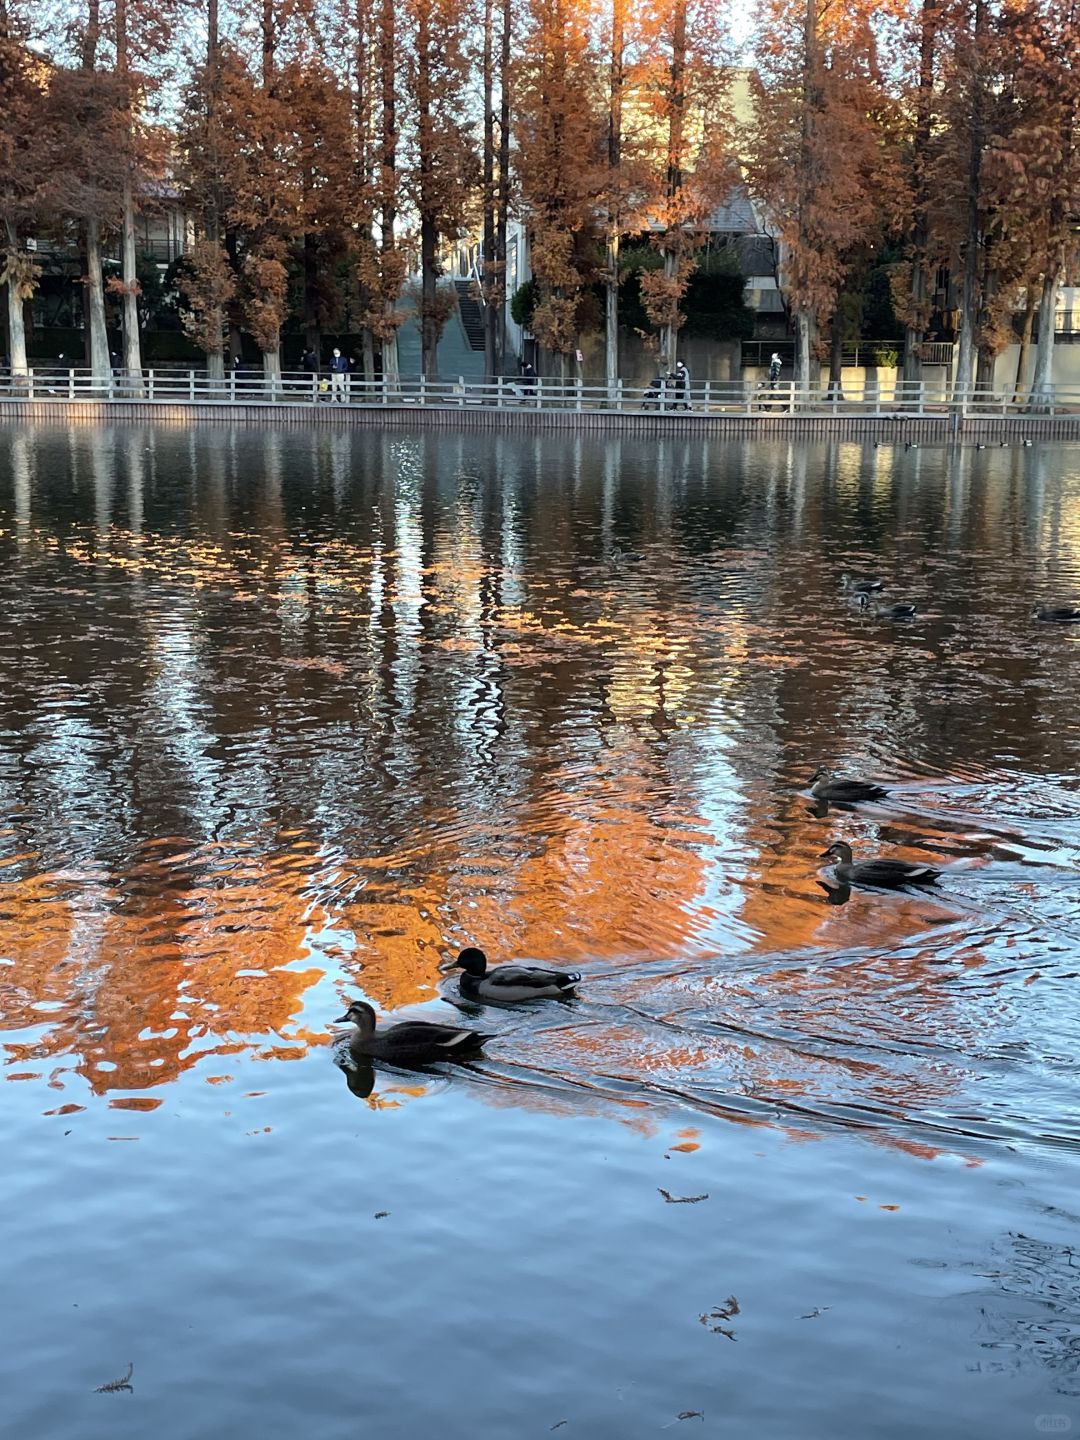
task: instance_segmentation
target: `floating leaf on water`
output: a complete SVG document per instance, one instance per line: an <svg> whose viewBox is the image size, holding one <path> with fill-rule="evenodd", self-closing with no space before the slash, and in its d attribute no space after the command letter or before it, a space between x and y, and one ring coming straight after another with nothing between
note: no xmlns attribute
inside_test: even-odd
<svg viewBox="0 0 1080 1440"><path fill-rule="evenodd" d="M127 1391L133 1393L133 1387L130 1382L133 1372L133 1362L130 1362L126 1374L122 1377L102 1384L95 1388L95 1393L114 1393L122 1391Z"/></svg>
<svg viewBox="0 0 1080 1440"><path fill-rule="evenodd" d="M679 1204L688 1203L698 1203L709 1198L708 1192L693 1196L680 1197L674 1196L668 1191L662 1187L658 1187L659 1192L667 1203Z"/></svg>

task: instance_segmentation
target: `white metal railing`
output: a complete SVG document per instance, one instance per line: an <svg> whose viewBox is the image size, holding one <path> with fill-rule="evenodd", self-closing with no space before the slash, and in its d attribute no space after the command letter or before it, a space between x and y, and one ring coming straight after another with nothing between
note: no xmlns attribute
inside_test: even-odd
<svg viewBox="0 0 1080 1440"><path fill-rule="evenodd" d="M650 385L620 381L613 387L542 378L502 378L490 383L404 379L398 382L288 372L272 379L259 372L239 372L214 380L201 370L148 369L136 374L118 372L96 379L89 370L55 365L35 366L24 375L0 371L0 400L130 400L155 403L391 406L480 407L513 410L605 411L623 413L807 415L845 414L913 416L945 413L986 416L1080 412L1080 389L1051 388L1043 396L975 388L959 392L939 382L867 381L835 388L825 385L805 389L790 382L707 381L683 391L675 384L657 380Z"/></svg>

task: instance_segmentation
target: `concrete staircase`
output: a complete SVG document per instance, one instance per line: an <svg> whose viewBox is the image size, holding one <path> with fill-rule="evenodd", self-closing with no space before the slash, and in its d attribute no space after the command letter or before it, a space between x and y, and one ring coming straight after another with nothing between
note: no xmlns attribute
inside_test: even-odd
<svg viewBox="0 0 1080 1440"><path fill-rule="evenodd" d="M468 280L454 280L458 298L460 320L471 349L483 353L485 347L484 328L484 308L472 293L472 282Z"/></svg>

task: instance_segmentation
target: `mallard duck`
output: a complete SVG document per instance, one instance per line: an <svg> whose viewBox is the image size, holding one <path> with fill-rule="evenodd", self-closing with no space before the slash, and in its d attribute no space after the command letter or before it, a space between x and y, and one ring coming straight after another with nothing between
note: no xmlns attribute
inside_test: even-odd
<svg viewBox="0 0 1080 1440"><path fill-rule="evenodd" d="M479 1031L420 1021L406 1021L391 1026L376 1034L376 1012L367 1002L352 1002L337 1024L351 1024L355 1027L348 1039L348 1050L355 1060L363 1060L372 1057L406 1065L423 1064L442 1059L456 1059L475 1055L492 1035Z"/></svg>
<svg viewBox="0 0 1080 1440"><path fill-rule="evenodd" d="M455 965L463 970L459 983L461 995L474 1000L487 999L505 1002L513 1002L533 999L565 997L572 995L581 978L577 972L561 972L539 966L514 963L501 964L488 971L486 954L475 946L461 950Z"/></svg>
<svg viewBox="0 0 1080 1440"><path fill-rule="evenodd" d="M856 578L845 572L841 577L844 590L854 595L867 594L882 590L884 581L875 577Z"/></svg>
<svg viewBox="0 0 1080 1440"><path fill-rule="evenodd" d="M888 858L878 858L854 863L852 849L846 842L836 841L819 858L835 859L834 874L841 883L892 888L913 885L933 884L941 874L940 870L929 865Z"/></svg>
<svg viewBox="0 0 1080 1440"><path fill-rule="evenodd" d="M1052 607L1036 605L1033 612L1033 618L1040 621L1059 623L1068 623L1080 621L1080 608L1065 606Z"/></svg>
<svg viewBox="0 0 1080 1440"><path fill-rule="evenodd" d="M817 798L838 803L854 804L865 801L874 801L885 797L889 793L887 789L874 783L851 779L833 778L832 772L825 768L819 768L810 779L810 793Z"/></svg>
<svg viewBox="0 0 1080 1440"><path fill-rule="evenodd" d="M873 611L875 618L883 620L897 620L914 618L917 610L916 604L908 602L900 602L885 606L876 606ZM864 612L869 606L869 595L864 592L858 592L858 601Z"/></svg>

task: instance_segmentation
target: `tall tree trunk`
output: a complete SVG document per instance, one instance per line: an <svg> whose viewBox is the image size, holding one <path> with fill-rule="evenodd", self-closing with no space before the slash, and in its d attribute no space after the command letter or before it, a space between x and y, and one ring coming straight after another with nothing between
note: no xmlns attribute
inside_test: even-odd
<svg viewBox="0 0 1080 1440"><path fill-rule="evenodd" d="M220 56L219 45L219 0L207 0L207 40L206 63L207 99L207 141L212 179L205 218L206 240L216 253L221 249L221 219L223 207L220 194L219 113ZM225 374L224 337L224 313L221 304L216 304L211 309L208 326L212 338L211 347L206 354L208 379L223 383Z"/></svg>
<svg viewBox="0 0 1080 1440"><path fill-rule="evenodd" d="M497 372L497 307L493 302L498 280L495 272L496 224L495 214L494 91L494 39L493 0L484 0L482 65L483 113L482 199L483 213L482 236L482 286L484 293L484 340L485 374L489 383L495 380Z"/></svg>
<svg viewBox="0 0 1080 1440"><path fill-rule="evenodd" d="M843 348L844 329L838 304L837 310L833 317L831 328L828 391L830 398L843 399L842 380Z"/></svg>
<svg viewBox="0 0 1080 1440"><path fill-rule="evenodd" d="M984 143L984 102L982 78L982 51L985 28L985 0L975 0L973 35L973 53L970 81L972 87L966 204L967 219L961 307L961 329L953 394L961 394L970 389L973 379L977 322L979 310L979 265L981 177L981 167Z"/></svg>
<svg viewBox="0 0 1080 1440"><path fill-rule="evenodd" d="M438 350L439 328L436 312L437 300L437 234L435 220L430 213L421 216L420 232L421 250L421 335L422 373L426 381L436 382L439 378L438 363Z"/></svg>
<svg viewBox="0 0 1080 1440"><path fill-rule="evenodd" d="M496 338L496 363L499 374L504 374L506 365L506 305L509 298L507 294L507 251L510 196L510 145L511 55L513 0L503 0L501 23L499 72L500 94L498 165L498 190L495 237L495 263L499 274Z"/></svg>
<svg viewBox="0 0 1080 1440"><path fill-rule="evenodd" d="M381 0L379 31L379 52L381 97L380 188L382 193L380 245L384 284L382 300L383 315L382 366L384 382L396 390L400 383L396 326L394 322L397 296L385 292L387 258L393 256L396 249L397 193L397 114L395 85L396 39L396 21L395 0Z"/></svg>
<svg viewBox="0 0 1080 1440"><path fill-rule="evenodd" d="M799 248L806 246L806 227L813 199L813 156L816 112L819 102L817 35L818 0L806 0L803 25L803 60L798 231ZM795 384L802 393L808 393L810 386L813 331L815 327L815 317L803 292L805 288L798 271L801 261L797 254L795 264L798 302L794 305L796 328Z"/></svg>
<svg viewBox="0 0 1080 1440"><path fill-rule="evenodd" d="M983 263L980 287L981 306L975 383L978 390L992 389L995 356L987 340L991 309L998 285L998 278L993 265L993 247L991 237L987 236L983 246Z"/></svg>
<svg viewBox="0 0 1080 1440"><path fill-rule="evenodd" d="M263 370L264 378L270 388L275 389L280 388L281 376L281 364L280 333L279 331L277 343L273 348L262 351Z"/></svg>
<svg viewBox="0 0 1080 1440"><path fill-rule="evenodd" d="M275 97L276 79L276 61L275 0L262 0L261 43L261 71L262 89L267 101L272 105ZM264 377L273 389L280 384L281 368L280 323L274 330L272 342L269 346L261 346ZM276 113L271 121L275 140L277 140Z"/></svg>
<svg viewBox="0 0 1080 1440"><path fill-rule="evenodd" d="M1032 408L1044 406L1050 398L1052 382L1056 311L1060 274L1057 267L1059 257L1055 255L1051 266L1044 275L1038 315L1038 334L1037 353L1030 398Z"/></svg>
<svg viewBox="0 0 1080 1440"><path fill-rule="evenodd" d="M808 393L811 386L811 373L814 333L814 316L806 310L800 310L795 313L796 331L795 377L797 386L801 393Z"/></svg>
<svg viewBox="0 0 1080 1440"><path fill-rule="evenodd" d="M308 231L303 238L304 311L305 345L317 355L321 354L321 330L317 308L319 261L317 249L317 237Z"/></svg>
<svg viewBox="0 0 1080 1440"><path fill-rule="evenodd" d="M605 280L605 375L609 399L617 393L619 373L619 257L622 221L622 184L621 169L623 122L623 96L625 77L625 0L612 0L610 61L609 68L608 163L608 205Z"/></svg>
<svg viewBox="0 0 1080 1440"><path fill-rule="evenodd" d="M88 217L85 222L86 256L85 286L87 329L89 345L89 367L94 382L106 382L112 377L105 312L100 219ZM96 66L97 50L100 39L100 0L89 0L86 28L84 32L81 59L83 70L93 70Z"/></svg>
<svg viewBox="0 0 1080 1440"><path fill-rule="evenodd" d="M25 377L28 373L28 367L23 307L23 302L15 276L10 274L6 287L7 295L8 354L12 377ZM19 250L17 229L10 217L5 216L5 232L10 264Z"/></svg>
<svg viewBox="0 0 1080 1440"><path fill-rule="evenodd" d="M432 116L432 59L429 8L423 1L416 7L416 74L421 270L421 372L427 382L438 381L438 359L437 352L439 329L436 312L437 262L437 217L433 192L435 156L434 152L435 140Z"/></svg>
<svg viewBox="0 0 1080 1440"><path fill-rule="evenodd" d="M86 220L86 250L87 262L86 291L89 309L90 364L92 379L96 382L108 382L111 377L111 365L106 320L103 280L100 222L94 217Z"/></svg>
<svg viewBox="0 0 1080 1440"><path fill-rule="evenodd" d="M686 105L685 82L687 39L687 0L676 0L670 68L671 91L668 131L667 179L666 191L669 204L668 231L665 237L664 260L664 277L674 286L678 281L683 240L681 229L681 217L675 213L683 182L682 168ZM677 322L673 318L661 328L661 345L667 370L673 372L676 364Z"/></svg>
<svg viewBox="0 0 1080 1440"><path fill-rule="evenodd" d="M1014 388L1014 403L1019 403L1023 393L1030 352L1034 321L1038 300L1038 295L1034 279L1029 277L1025 290L1025 308L1019 348Z"/></svg>
<svg viewBox="0 0 1080 1440"><path fill-rule="evenodd" d="M127 0L115 0L114 9L117 71L125 85L124 104L125 152L122 194L121 256L123 348L126 388L129 394L141 395L143 391L138 305L139 286L137 276L134 186L132 173L134 162L134 119L131 106L132 92L129 69L127 19Z"/></svg>
<svg viewBox="0 0 1080 1440"><path fill-rule="evenodd" d="M122 312L124 355L125 387L128 393L138 396L143 394L142 363L138 312L138 296L140 292L137 277L134 192L131 176L126 174L123 185L122 249L122 280L124 286Z"/></svg>
<svg viewBox="0 0 1080 1440"><path fill-rule="evenodd" d="M929 300L930 280L928 254L929 234L929 191L927 169L928 152L933 128L934 66L938 19L938 0L922 0L920 62L913 160L913 194L914 208L911 238L911 274L908 322L906 326L902 378L906 385L915 385L922 380L922 362L921 349L929 319Z"/></svg>

